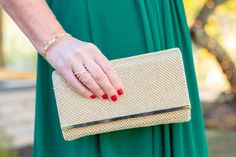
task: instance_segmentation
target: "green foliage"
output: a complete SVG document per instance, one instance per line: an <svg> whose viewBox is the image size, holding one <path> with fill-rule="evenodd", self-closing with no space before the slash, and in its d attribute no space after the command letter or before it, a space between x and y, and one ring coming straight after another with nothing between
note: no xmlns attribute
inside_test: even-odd
<svg viewBox="0 0 236 157"><path fill-rule="evenodd" d="M18 155L17 156L17 151L12 148L11 145L11 138L7 136L3 130L1 128L0 130L0 157L17 157Z"/></svg>
<svg viewBox="0 0 236 157"><path fill-rule="evenodd" d="M215 5L215 0L200 0L196 1L190 0L185 0L184 3L187 18L189 27L191 27L195 21L195 20L199 13L205 5L209 8L214 8L214 10L207 19L207 23L204 26L205 31L210 38L216 40L219 44L227 53L230 57L232 61L236 64L236 55L235 51L236 47L236 28L235 30L236 22L236 0L226 0L222 3L218 5ZM218 88L224 91L230 89L228 81L223 75L222 70L219 65L222 64L217 62L215 58L210 55L205 55L210 53L206 50L204 50L204 54L202 48L196 46L193 50L198 53L196 53L197 58L196 65L196 69L197 75L200 79L200 86L205 87L211 88L215 90L219 90ZM216 46L209 41L209 47ZM204 16L204 12L203 11L201 15ZM203 61L205 63L198 64ZM232 68L230 73L233 73ZM222 76L218 74L221 72ZM196 21L199 23L202 21ZM215 86L216 83L219 86Z"/></svg>

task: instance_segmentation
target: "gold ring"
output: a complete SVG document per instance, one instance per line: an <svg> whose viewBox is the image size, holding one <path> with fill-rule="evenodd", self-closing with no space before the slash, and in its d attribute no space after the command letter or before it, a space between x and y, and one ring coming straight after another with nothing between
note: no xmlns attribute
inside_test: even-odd
<svg viewBox="0 0 236 157"><path fill-rule="evenodd" d="M83 73L87 72L87 70L85 69L81 70L83 71L77 72L74 73L76 77L80 80Z"/></svg>

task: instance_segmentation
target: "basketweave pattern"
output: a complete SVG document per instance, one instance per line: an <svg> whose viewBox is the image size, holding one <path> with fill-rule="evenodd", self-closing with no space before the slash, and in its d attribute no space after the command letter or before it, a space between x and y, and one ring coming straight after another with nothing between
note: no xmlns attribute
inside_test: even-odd
<svg viewBox="0 0 236 157"><path fill-rule="evenodd" d="M61 127L111 118L115 117L126 116L131 114L135 114L184 106L190 105L190 103L184 70L183 62L180 50L177 48L167 50L147 53L139 55L116 59L110 61L122 81L124 88L124 93L115 103L108 100L95 99L88 99L80 95L71 87L67 83L60 74L54 71L52 75L53 79L53 83ZM159 119L163 119L158 116L154 116L154 123L151 117L146 123L140 122L135 122L140 120L142 121L146 119L137 118L137 120L121 120L129 126L148 125L158 123ZM106 130L112 130L121 126L117 124L119 122L113 122L115 126L110 126L111 122L108 124L99 124L98 130L102 132ZM86 130L85 128L73 129L73 131L65 131L67 132L72 132L74 134L86 136L86 131L83 134L81 130ZM183 112L186 114L179 114L183 119L188 120L190 112ZM96 126L88 126L91 129L90 134L93 132L99 133L95 130ZM179 119L175 117L175 119L171 119L168 121L172 122ZM160 114L168 116L173 114ZM122 126L123 128L127 128L126 126ZM187 119L184 115L187 114ZM165 116L161 116L165 119ZM165 123L169 123L166 120ZM106 128L111 127L113 128Z"/></svg>

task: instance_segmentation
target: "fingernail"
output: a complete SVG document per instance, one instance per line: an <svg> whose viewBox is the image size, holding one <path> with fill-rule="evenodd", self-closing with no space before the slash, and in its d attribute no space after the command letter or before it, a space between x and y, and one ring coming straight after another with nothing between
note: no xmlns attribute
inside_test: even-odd
<svg viewBox="0 0 236 157"><path fill-rule="evenodd" d="M108 99L108 98L107 94L103 94L105 95L102 95L103 100L104 99Z"/></svg>
<svg viewBox="0 0 236 157"><path fill-rule="evenodd" d="M91 95L90 98L95 99L96 97L96 95Z"/></svg>
<svg viewBox="0 0 236 157"><path fill-rule="evenodd" d="M118 95L122 95L123 94L123 90L122 89L118 89L117 91Z"/></svg>
<svg viewBox="0 0 236 157"><path fill-rule="evenodd" d="M114 96L111 96L112 101L116 101L117 100L117 96L116 95L112 95Z"/></svg>

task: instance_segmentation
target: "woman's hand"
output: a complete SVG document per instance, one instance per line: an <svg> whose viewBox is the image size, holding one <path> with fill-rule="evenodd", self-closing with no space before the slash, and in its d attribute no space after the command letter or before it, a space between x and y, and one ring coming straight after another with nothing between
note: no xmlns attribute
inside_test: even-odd
<svg viewBox="0 0 236 157"><path fill-rule="evenodd" d="M91 43L81 41L71 36L66 36L62 38L50 48L48 50L46 55L46 59L64 78L79 94L88 98L94 98L97 96L103 99L111 99L112 101L116 101L119 95L123 94L123 87L120 79L117 74L115 70L112 66L109 61L95 45ZM86 67L87 71L81 75L80 81L74 74L81 71Z"/></svg>
<svg viewBox="0 0 236 157"><path fill-rule="evenodd" d="M70 36L65 36L55 43L47 52L46 58L49 63L61 74L62 74L66 81L73 87L82 95L88 98L95 98L96 95L101 98L109 98L114 101L119 97L117 96L122 94L122 84L115 71L108 60L99 50L96 46L91 43L83 42L74 38ZM64 32L64 30L48 6L45 0L39 0L35 1L29 0L20 1L14 0L0 0L0 4L7 12L26 35L38 51L38 52L42 52L42 48L45 43L52 39L52 37L56 34L60 32ZM81 82L75 77L74 72L79 72L84 69L84 65L89 72L84 72L81 78Z"/></svg>

